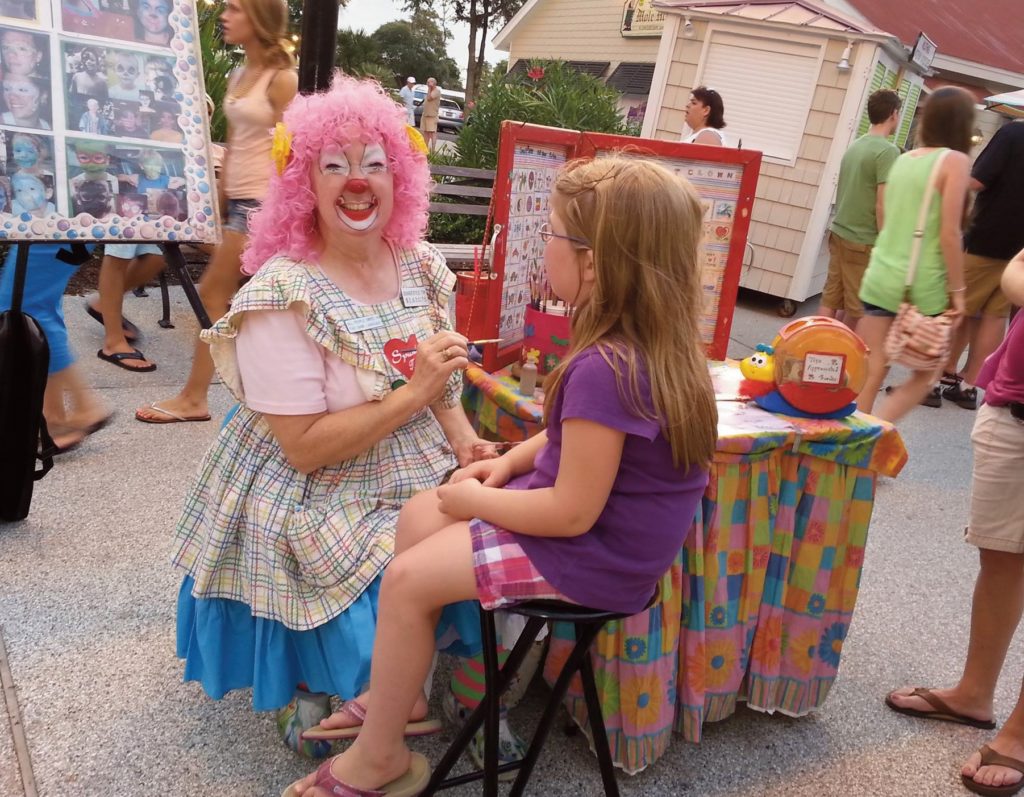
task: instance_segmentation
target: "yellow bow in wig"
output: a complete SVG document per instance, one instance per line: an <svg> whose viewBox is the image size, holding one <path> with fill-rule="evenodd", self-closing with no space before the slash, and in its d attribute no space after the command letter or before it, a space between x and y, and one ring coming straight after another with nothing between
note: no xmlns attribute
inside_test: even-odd
<svg viewBox="0 0 1024 797"><path fill-rule="evenodd" d="M272 143L271 157L279 175L283 174L288 162L291 152L291 145L293 136L282 122L278 122L275 127Z"/></svg>
<svg viewBox="0 0 1024 797"><path fill-rule="evenodd" d="M406 125L406 132L414 149L426 155L428 152L428 148L424 138L418 129L410 125Z"/></svg>

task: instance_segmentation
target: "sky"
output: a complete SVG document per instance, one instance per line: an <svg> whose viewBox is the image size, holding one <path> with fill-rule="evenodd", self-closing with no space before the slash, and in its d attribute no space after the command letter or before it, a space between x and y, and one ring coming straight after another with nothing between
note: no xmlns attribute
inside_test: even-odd
<svg viewBox="0 0 1024 797"><path fill-rule="evenodd" d="M401 4L392 0L349 0L348 5L339 10L339 29L363 30L368 35L384 23L408 17L401 9ZM468 24L452 23L453 38L448 42L448 53L459 66L464 80L468 52L469 31ZM494 50L489 41L485 55L487 62L494 63L507 57L507 53ZM493 38L495 31L491 31L488 38Z"/></svg>

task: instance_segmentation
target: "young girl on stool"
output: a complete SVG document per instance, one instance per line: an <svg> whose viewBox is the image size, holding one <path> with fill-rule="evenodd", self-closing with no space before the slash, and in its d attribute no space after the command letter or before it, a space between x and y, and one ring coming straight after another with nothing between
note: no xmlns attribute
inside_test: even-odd
<svg viewBox="0 0 1024 797"><path fill-rule="evenodd" d="M395 558L384 572L369 691L359 699L368 710L355 744L288 789L285 795L417 795L429 782L427 759L405 747L403 732L431 665L435 624L444 605L476 597L487 610L539 597L564 600L599 609L635 613L644 609L658 582L678 554L705 486L716 440L716 408L699 332L700 282L697 247L701 231L701 206L692 186L656 164L637 159L605 158L569 164L556 180L549 223L541 228L548 280L557 296L578 308L573 319L571 355L548 378L545 431L497 459L479 461L455 473L449 484L417 495L401 510Z"/></svg>

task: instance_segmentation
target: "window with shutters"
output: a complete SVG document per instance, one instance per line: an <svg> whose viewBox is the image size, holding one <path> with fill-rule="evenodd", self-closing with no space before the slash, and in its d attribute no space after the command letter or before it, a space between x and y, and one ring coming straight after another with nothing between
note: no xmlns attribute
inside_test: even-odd
<svg viewBox="0 0 1024 797"><path fill-rule="evenodd" d="M823 54L821 46L712 30L699 83L719 92L723 98L728 139L748 149L760 150L767 157L795 163L813 99Z"/></svg>
<svg viewBox="0 0 1024 797"><path fill-rule="evenodd" d="M868 95L882 88L895 89L902 102L900 122L892 139L901 149L913 145L909 139L922 91L921 83L904 76L900 81L899 88L896 89L898 72L879 60L875 67ZM858 137L864 135L871 126L866 106L863 110L857 133Z"/></svg>
<svg viewBox="0 0 1024 797"><path fill-rule="evenodd" d="M885 64L880 61L876 65L868 93L868 97L875 92L883 88L891 88L895 78L896 74L895 70L890 70ZM867 133L870 126L870 121L865 103L865 108L863 109L857 133L858 137L862 136Z"/></svg>

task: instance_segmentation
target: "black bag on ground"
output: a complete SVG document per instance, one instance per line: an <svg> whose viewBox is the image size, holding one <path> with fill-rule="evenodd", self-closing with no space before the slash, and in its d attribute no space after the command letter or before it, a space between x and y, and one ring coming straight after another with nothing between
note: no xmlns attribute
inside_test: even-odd
<svg viewBox="0 0 1024 797"><path fill-rule="evenodd" d="M49 349L44 332L36 320L21 311L27 265L28 245L20 245L14 262L15 274L11 308L0 313L0 521L16 521L24 519L28 514L35 480L42 478L52 467L55 448L42 415L43 397L48 377Z"/></svg>

